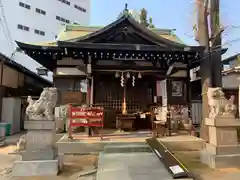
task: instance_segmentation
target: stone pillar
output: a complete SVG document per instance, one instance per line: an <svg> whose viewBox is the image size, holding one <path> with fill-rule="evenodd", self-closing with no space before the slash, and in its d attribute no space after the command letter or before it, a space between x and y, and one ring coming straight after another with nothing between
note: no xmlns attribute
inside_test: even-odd
<svg viewBox="0 0 240 180"><path fill-rule="evenodd" d="M237 128L239 128L240 126L240 121L239 119L235 119L234 116L220 116L215 118L206 118L205 121L205 125L208 127L209 131L209 143L206 143L206 147L201 151L201 161L205 164L212 168L223 168L240 167L240 146L238 140Z"/></svg>
<svg viewBox="0 0 240 180"><path fill-rule="evenodd" d="M28 131L24 138L25 143L25 147L24 151L20 152L22 159L21 161L15 161L12 172L13 176L50 176L57 175L59 171L62 167L62 161L58 155L58 152L56 146L56 129L54 117L53 112L56 102L56 98L54 101L56 91L53 92L52 90L57 90L54 88L45 88L38 101L33 102L29 97L29 105L27 108L26 113L28 116L28 120L24 124L24 128ZM49 98L44 99L43 96ZM39 112L45 112L41 114Z"/></svg>

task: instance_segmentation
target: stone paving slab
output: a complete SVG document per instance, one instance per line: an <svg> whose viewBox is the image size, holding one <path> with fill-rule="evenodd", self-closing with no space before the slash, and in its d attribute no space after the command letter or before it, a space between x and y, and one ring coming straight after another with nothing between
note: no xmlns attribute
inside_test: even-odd
<svg viewBox="0 0 240 180"><path fill-rule="evenodd" d="M110 154L100 153L99 158L99 162L96 180L104 180L108 179L121 180L145 180L149 179L154 180L172 180L173 178L165 168L164 166L155 155L156 154L151 153L147 153L143 152L144 153L131 153L127 154L123 153L112 153Z"/></svg>
<svg viewBox="0 0 240 180"><path fill-rule="evenodd" d="M124 143L120 144L112 143L113 144L109 144L104 147L104 153L122 153L143 152L151 152L151 150L149 146L145 143L130 143L132 144L126 143L128 144Z"/></svg>

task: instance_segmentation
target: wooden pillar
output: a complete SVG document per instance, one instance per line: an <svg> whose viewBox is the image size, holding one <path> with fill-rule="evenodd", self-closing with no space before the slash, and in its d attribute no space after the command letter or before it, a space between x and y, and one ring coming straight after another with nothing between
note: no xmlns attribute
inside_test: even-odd
<svg viewBox="0 0 240 180"><path fill-rule="evenodd" d="M239 84L238 93L238 107L237 105L238 109L238 114L239 112L238 116L240 117L240 86Z"/></svg>
<svg viewBox="0 0 240 180"><path fill-rule="evenodd" d="M57 72L56 73L56 68L54 68L53 71L53 76L52 74L53 82L53 86L54 88L56 84L55 80L55 76Z"/></svg>
<svg viewBox="0 0 240 180"><path fill-rule="evenodd" d="M2 59L0 65L0 123L2 120L2 115L1 117L2 113L2 101L5 94L5 89L3 85L4 71L4 63L5 59Z"/></svg>
<svg viewBox="0 0 240 180"><path fill-rule="evenodd" d="M94 96L93 98L94 94L94 77L92 77L91 80L91 87L90 100L90 104L93 104L94 102L94 98L93 100Z"/></svg>
<svg viewBox="0 0 240 180"><path fill-rule="evenodd" d="M191 112L192 107L192 103L191 90L191 84L190 69L190 62L188 58L187 71L187 81L186 85L187 95L186 100L187 98L188 110L188 119L191 120L192 120L192 110Z"/></svg>
<svg viewBox="0 0 240 180"><path fill-rule="evenodd" d="M92 61L91 56L88 56L88 59L86 67L87 71L86 70L87 78L86 76L87 80L87 95L86 102L87 100L86 104L90 105L91 104L90 100L91 102L90 97L91 99L91 86L92 82L91 81L92 67L91 65Z"/></svg>

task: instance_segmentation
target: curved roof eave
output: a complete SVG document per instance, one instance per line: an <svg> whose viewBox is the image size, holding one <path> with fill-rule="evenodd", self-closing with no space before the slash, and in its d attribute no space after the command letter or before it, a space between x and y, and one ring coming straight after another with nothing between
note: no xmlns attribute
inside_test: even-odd
<svg viewBox="0 0 240 180"><path fill-rule="evenodd" d="M15 41L19 47L20 49L25 50L25 49L32 50L47 50L56 51L60 51L61 49L57 46L40 45L25 43L17 41Z"/></svg>
<svg viewBox="0 0 240 180"><path fill-rule="evenodd" d="M140 31L145 33L148 37L155 41L160 43L160 42L170 46L172 46L176 48L181 48L188 47L184 44L183 44L169 40L165 38L161 37L144 26L140 24L133 18L129 15L126 14L124 15L115 21L108 25L104 27L103 28L89 34L76 38L67 41L73 42L80 41L86 41L100 35L105 32L109 31L110 30L117 25L123 22L124 21L129 21L132 26Z"/></svg>

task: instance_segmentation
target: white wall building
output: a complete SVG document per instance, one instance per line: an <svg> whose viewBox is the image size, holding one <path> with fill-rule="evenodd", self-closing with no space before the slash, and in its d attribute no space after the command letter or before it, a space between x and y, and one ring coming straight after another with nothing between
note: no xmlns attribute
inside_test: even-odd
<svg viewBox="0 0 240 180"><path fill-rule="evenodd" d="M64 24L72 24L77 23L83 25L89 25L90 21L90 12L91 0L0 0L1 4L0 5L0 24L1 22L0 31L0 52L4 54L9 57L13 56L12 57L14 60L30 69L35 72L37 67L41 66L33 60L19 52L15 52L16 46L15 40L22 42L38 42L54 40L60 30Z"/></svg>

